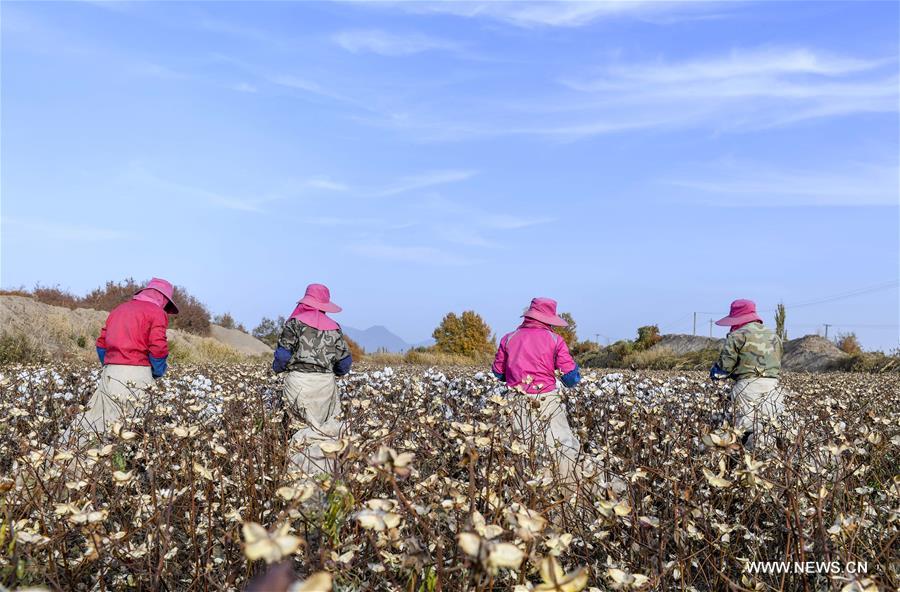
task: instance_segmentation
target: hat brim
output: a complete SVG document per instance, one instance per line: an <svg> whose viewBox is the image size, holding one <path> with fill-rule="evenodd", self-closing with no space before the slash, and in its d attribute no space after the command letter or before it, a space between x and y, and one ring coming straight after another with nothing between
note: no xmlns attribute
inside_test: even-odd
<svg viewBox="0 0 900 592"><path fill-rule="evenodd" d="M166 304L164 307L164 311L168 314L172 314L174 315L179 313L179 310L176 304L165 294L159 290L155 288L151 287L145 287L136 291L134 295L140 294L143 290L153 290L163 295L166 299Z"/></svg>
<svg viewBox="0 0 900 592"><path fill-rule="evenodd" d="M567 327L568 323L563 319L557 315L552 315L530 310L525 312L522 316L526 318L530 318L552 326Z"/></svg>
<svg viewBox="0 0 900 592"><path fill-rule="evenodd" d="M303 304L324 312L337 313L342 311L341 307L331 302L323 302L309 296L305 296L299 300L299 304Z"/></svg>
<svg viewBox="0 0 900 592"><path fill-rule="evenodd" d="M762 322L762 320L757 313L753 312L751 313L746 313L742 315L732 316L727 316L714 322L716 325L730 327L756 321Z"/></svg>

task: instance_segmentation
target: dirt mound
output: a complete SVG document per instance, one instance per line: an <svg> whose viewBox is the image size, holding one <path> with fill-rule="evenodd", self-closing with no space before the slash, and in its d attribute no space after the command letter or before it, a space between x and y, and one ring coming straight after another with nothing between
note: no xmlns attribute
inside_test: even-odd
<svg viewBox="0 0 900 592"><path fill-rule="evenodd" d="M784 355L782 361L782 366L785 370L805 372L818 372L839 369L849 356L836 347L832 342L820 336L814 335L809 335L793 340L787 341L784 345ZM663 335L661 341L648 351L659 353L666 351L676 356L681 356L711 349L720 349L724 343L724 339L717 339L700 336L677 334Z"/></svg>
<svg viewBox="0 0 900 592"><path fill-rule="evenodd" d="M29 297L17 296L0 296L0 334L27 341L31 346L52 358L74 357L92 360L96 359L94 343L107 317L108 312L82 308L70 309L41 303ZM212 336L204 337L173 329L167 330L172 360L197 363L210 362L234 362L243 360L247 355L259 355L271 353L271 349L251 336L236 331L213 326Z"/></svg>
<svg viewBox="0 0 900 592"><path fill-rule="evenodd" d="M817 335L809 335L785 342L782 363L783 370L818 372L838 368L840 364L848 359L849 355L839 349L829 340Z"/></svg>
<svg viewBox="0 0 900 592"><path fill-rule="evenodd" d="M236 329L230 329L213 324L211 326L210 337L220 342L229 346L242 353L249 355L271 355L274 350L261 341L248 334Z"/></svg>
<svg viewBox="0 0 900 592"><path fill-rule="evenodd" d="M684 355L690 353L697 352L709 349L720 349L724 343L724 339L718 339L694 335L678 334L667 334L662 336L660 341L651 348L651 350L664 349L675 355Z"/></svg>

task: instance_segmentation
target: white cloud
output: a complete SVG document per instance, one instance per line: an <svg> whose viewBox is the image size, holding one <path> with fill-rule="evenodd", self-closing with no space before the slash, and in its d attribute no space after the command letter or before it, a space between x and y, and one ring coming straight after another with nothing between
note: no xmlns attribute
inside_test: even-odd
<svg viewBox="0 0 900 592"><path fill-rule="evenodd" d="M391 196L410 191L423 189L455 182L464 181L476 175L476 171L468 170L439 170L402 178L383 188L373 191L371 195L377 197L382 197Z"/></svg>
<svg viewBox="0 0 900 592"><path fill-rule="evenodd" d="M304 217L301 222L318 226L331 227L361 226L380 227L384 227L384 221L377 218L354 218L330 216L320 216L316 217Z"/></svg>
<svg viewBox="0 0 900 592"><path fill-rule="evenodd" d="M484 236L480 233L470 228L457 225L451 226L439 226L436 230L436 235L444 241L470 247L485 248L497 248L501 246L499 243Z"/></svg>
<svg viewBox="0 0 900 592"><path fill-rule="evenodd" d="M258 213L262 212L264 204L284 198L280 195L260 197L237 197L163 178L148 170L139 164L133 163L123 174L123 181L139 186L149 186L159 188L170 194L180 194L194 199L201 200L212 206L238 211Z"/></svg>
<svg viewBox="0 0 900 592"><path fill-rule="evenodd" d="M651 20L662 18L671 19L673 13L686 13L685 18L706 13L712 9L721 10L723 4L711 2L692 2L625 0L586 1L582 0L559 0L545 1L533 0L524 2L508 1L468 2L440 1L434 2L400 2L389 4L410 12L454 15L460 17L489 19L524 28L549 27L581 27L603 19L627 17Z"/></svg>
<svg viewBox="0 0 900 592"><path fill-rule="evenodd" d="M762 48L679 62L633 63L617 64L596 77L563 80L566 86L595 101L594 105L580 101L573 103L573 110L584 109L595 112L599 121L570 129L560 128L562 132L589 135L606 132L608 122L617 121L619 126L654 127L707 125L723 131L752 130L817 118L868 112L893 112L897 110L898 80L893 68L886 72L885 65L896 66L895 60L866 60L815 52L806 48Z"/></svg>
<svg viewBox="0 0 900 592"><path fill-rule="evenodd" d="M348 191L348 186L342 183L330 179L326 177L320 177L318 178L313 178L306 182L308 186L318 189L322 189L330 191Z"/></svg>
<svg viewBox="0 0 900 592"><path fill-rule="evenodd" d="M346 50L355 53L361 53L368 52L391 57L407 56L430 51L457 51L461 49L460 45L455 42L418 33L397 34L379 30L368 29L370 30L349 30L338 33L333 36L333 41Z"/></svg>
<svg viewBox="0 0 900 592"><path fill-rule="evenodd" d="M553 222L553 218L544 216L524 217L506 213L498 214L465 204L449 200L439 196L431 196L423 205L430 211L439 213L440 217L447 218L465 219L469 225L494 230L516 230Z"/></svg>
<svg viewBox="0 0 900 592"><path fill-rule="evenodd" d="M745 132L795 124L799 122L869 113L897 113L898 105L897 59L866 59L801 48L768 47L728 51L684 60L629 61L621 58L592 72L565 76L559 86L525 96L510 96L480 101L473 99L467 109L449 109L444 112L411 111L401 118L358 118L370 124L414 134L422 141L450 141L520 135L570 141L593 136L639 131L669 131L692 128L708 129L717 132Z"/></svg>
<svg viewBox="0 0 900 592"><path fill-rule="evenodd" d="M239 92L250 93L257 93L258 91L257 87L248 83L243 82L231 86L231 89Z"/></svg>
<svg viewBox="0 0 900 592"><path fill-rule="evenodd" d="M810 206L900 206L900 168L895 164L853 164L842 167L831 167L823 171L780 168L757 163L728 161L714 163L683 177L662 181L666 184L695 192L687 199L694 203L731 207Z"/></svg>
<svg viewBox="0 0 900 592"><path fill-rule="evenodd" d="M132 236L122 231L111 229L94 227L47 220L27 219L3 216L0 222L14 232L14 237L18 236L15 231L23 231L19 238L29 237L34 239L47 240L84 241L88 242L121 240Z"/></svg>
<svg viewBox="0 0 900 592"><path fill-rule="evenodd" d="M477 262L476 261L429 246L398 246L379 243L349 245L348 250L353 253L368 258L407 263L411 263L446 266L452 266L469 265Z"/></svg>

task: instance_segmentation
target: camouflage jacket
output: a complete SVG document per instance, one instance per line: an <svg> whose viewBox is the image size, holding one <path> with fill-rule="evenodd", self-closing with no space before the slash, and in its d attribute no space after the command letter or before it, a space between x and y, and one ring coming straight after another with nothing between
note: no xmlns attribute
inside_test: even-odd
<svg viewBox="0 0 900 592"><path fill-rule="evenodd" d="M717 362L720 369L734 379L757 377L778 378L781 369L782 347L781 339L770 329L757 322L752 322L742 327L729 333Z"/></svg>
<svg viewBox="0 0 900 592"><path fill-rule="evenodd" d="M335 371L336 365L350 356L350 350L340 329L323 331L299 322L291 317L285 324L278 342L278 350L286 350L291 354L284 370L290 371L323 373Z"/></svg>

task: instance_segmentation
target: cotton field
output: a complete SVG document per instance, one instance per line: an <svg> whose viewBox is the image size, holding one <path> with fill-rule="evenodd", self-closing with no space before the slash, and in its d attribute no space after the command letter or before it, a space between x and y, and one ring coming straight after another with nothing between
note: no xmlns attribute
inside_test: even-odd
<svg viewBox="0 0 900 592"><path fill-rule="evenodd" d="M583 446L575 485L558 479L552 455L536 442L519 440L510 428L510 399L524 395L508 392L487 371L474 368L365 368L340 381L346 429L341 438L321 445L333 469L327 474L309 475L285 471L289 437L303 422L282 406L280 381L263 364L177 369L164 377L126 420L116 423L101 440L84 436L81 446L62 444L61 434L94 390L98 367L62 365L0 368L0 533L0 585L69 590L239 590L268 569L287 563L293 572L273 588L302 590L507 591L648 590L895 590L900 581L900 375L788 375L784 382L791 389L778 450L748 452L721 418L726 390L699 373L588 372L581 385L567 392L569 417ZM783 574L760 570L757 562L798 562ZM827 563L830 569L799 570L809 562Z"/></svg>

